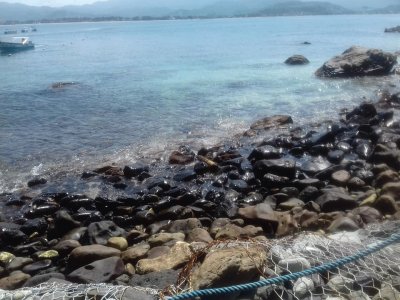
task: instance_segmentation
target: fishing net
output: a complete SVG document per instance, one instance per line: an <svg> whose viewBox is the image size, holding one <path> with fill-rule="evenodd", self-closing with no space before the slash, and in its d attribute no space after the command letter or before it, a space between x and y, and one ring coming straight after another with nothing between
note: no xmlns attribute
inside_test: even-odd
<svg viewBox="0 0 400 300"><path fill-rule="evenodd" d="M222 249L231 247L249 249L254 246L261 247L267 256L266 263L258 268L262 279L277 277L287 274L301 271L346 257L384 241L394 234L400 233L400 221L387 221L379 224L373 224L354 232L344 232L328 235L321 233L300 233L292 236L279 239L221 241L213 243L202 249L198 252L182 271L176 285L171 286L161 291L150 288L133 287L102 284L91 284L87 285L48 283L31 288L25 288L14 291L0 291L0 300L49 299L96 299L141 300L170 299L177 295L187 292L191 287L191 275L206 253L218 249ZM400 243L393 243L387 247L352 263L346 264L330 270L273 285L265 286L253 291L231 295L220 295L213 297L195 298L199 299L277 300L311 299L331 300L354 299L364 300L373 299L400 300Z"/></svg>

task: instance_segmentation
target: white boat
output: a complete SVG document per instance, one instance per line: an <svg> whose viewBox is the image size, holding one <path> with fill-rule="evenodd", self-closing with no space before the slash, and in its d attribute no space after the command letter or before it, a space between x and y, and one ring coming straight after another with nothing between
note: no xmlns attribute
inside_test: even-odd
<svg viewBox="0 0 400 300"><path fill-rule="evenodd" d="M3 51L16 51L23 50L32 49L34 48L34 44L30 41L28 37L0 37L0 50Z"/></svg>

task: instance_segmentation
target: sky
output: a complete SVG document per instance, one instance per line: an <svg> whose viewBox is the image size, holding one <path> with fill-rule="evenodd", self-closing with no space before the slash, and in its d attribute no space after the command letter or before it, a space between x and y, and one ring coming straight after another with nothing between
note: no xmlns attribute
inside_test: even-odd
<svg viewBox="0 0 400 300"><path fill-rule="evenodd" d="M66 5L80 5L93 3L98 1L100 0L0 0L0 2L19 3L30 5L41 6L49 6L58 7Z"/></svg>

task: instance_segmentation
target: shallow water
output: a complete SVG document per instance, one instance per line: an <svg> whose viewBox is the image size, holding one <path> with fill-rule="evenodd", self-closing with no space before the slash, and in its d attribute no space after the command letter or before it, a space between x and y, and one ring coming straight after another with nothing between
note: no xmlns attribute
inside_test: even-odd
<svg viewBox="0 0 400 300"><path fill-rule="evenodd" d="M399 50L400 35L383 33L384 28L398 25L399 15L374 15L370 16L321 16L139 22L58 24L39 24L37 33L30 34L36 45L35 50L0 57L0 193L23 186L28 178L37 175L61 172L78 171L108 162L126 162L148 157L161 157L166 150L174 149L180 144L210 145L245 130L251 122L258 118L278 113L291 114L296 123L322 120L336 115L339 108L353 106L364 98L374 98L381 79L323 80L315 78L314 71L326 60L353 45L380 48L389 51ZM294 67L286 66L282 61L294 54L303 54L312 62L306 66ZM58 88L51 88L54 82L73 82L77 84ZM310 41L312 45L303 45L303 41Z"/></svg>

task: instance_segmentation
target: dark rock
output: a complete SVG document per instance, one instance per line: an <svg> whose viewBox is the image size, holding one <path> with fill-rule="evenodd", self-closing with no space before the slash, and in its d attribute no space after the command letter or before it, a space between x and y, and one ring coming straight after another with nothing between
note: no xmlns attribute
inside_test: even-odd
<svg viewBox="0 0 400 300"><path fill-rule="evenodd" d="M327 158L331 163L336 164L340 163L344 157L345 153L341 150L331 150L333 151L329 151Z"/></svg>
<svg viewBox="0 0 400 300"><path fill-rule="evenodd" d="M32 219L28 220L21 226L20 230L26 234L29 235L34 234L32 233L36 232L40 235L46 232L48 225L45 219L43 218L35 218L37 219Z"/></svg>
<svg viewBox="0 0 400 300"><path fill-rule="evenodd" d="M273 115L275 116L267 117L265 118L257 121L249 127L253 130L264 130L284 125L290 124L294 123L291 117L287 115Z"/></svg>
<svg viewBox="0 0 400 300"><path fill-rule="evenodd" d="M254 173L258 178L262 178L265 174L269 173L283 177L294 178L296 170L296 166L294 161L290 159L273 159L271 160L261 160L257 161L254 165Z"/></svg>
<svg viewBox="0 0 400 300"><path fill-rule="evenodd" d="M278 218L275 212L271 207L271 206L267 204L262 203L254 206L243 207L245 208L239 208L238 212L238 216L246 220L251 224L257 225L263 227L267 233L275 233L278 226Z"/></svg>
<svg viewBox="0 0 400 300"><path fill-rule="evenodd" d="M43 283L47 282L51 279L57 278L58 279L65 280L65 276L61 273L46 273L48 274L36 275L30 278L24 283L23 287L33 287Z"/></svg>
<svg viewBox="0 0 400 300"><path fill-rule="evenodd" d="M202 226L201 222L198 219L194 218L188 218L190 219L177 220L172 222L166 229L167 232L174 233L182 232L186 234L190 232L194 229L197 228L201 228Z"/></svg>
<svg viewBox="0 0 400 300"><path fill-rule="evenodd" d="M193 152L186 148L182 148L184 149L180 149L180 151L173 151L170 156L169 159L169 163L172 164L176 164L183 165L188 164L194 161L195 156Z"/></svg>
<svg viewBox="0 0 400 300"><path fill-rule="evenodd" d="M353 286L353 289L356 291L362 290L365 293L370 296L372 296L376 295L381 287L381 283L383 283L379 280L378 276L373 273L360 272L359 274L355 275Z"/></svg>
<svg viewBox="0 0 400 300"><path fill-rule="evenodd" d="M308 186L301 191L299 195L299 198L305 202L313 201L318 198L321 194L320 190L317 188L313 186Z"/></svg>
<svg viewBox="0 0 400 300"><path fill-rule="evenodd" d="M353 209L357 207L358 205L357 201L347 193L344 189L340 188L328 188L322 190L323 194L316 199L315 202L320 205L321 209L323 212L344 211Z"/></svg>
<svg viewBox="0 0 400 300"><path fill-rule="evenodd" d="M36 178L34 179L33 179L29 181L28 181L27 185L29 186L27 187L32 187L40 185L43 185L47 183L47 180L44 178Z"/></svg>
<svg viewBox="0 0 400 300"><path fill-rule="evenodd" d="M262 183L264 187L269 188L280 188L285 186L289 184L290 183L290 179L288 177L284 177L268 173L264 175L264 176L262 179Z"/></svg>
<svg viewBox="0 0 400 300"><path fill-rule="evenodd" d="M77 228L81 227L81 223L73 219L68 212L64 210L59 210L56 214L54 221L54 229L51 234L55 237L59 237L64 235L68 232L76 228Z"/></svg>
<svg viewBox="0 0 400 300"><path fill-rule="evenodd" d="M190 181L197 178L197 173L192 169L187 169L182 171L181 171L176 174L175 175L173 178L174 180L179 182L180 181Z"/></svg>
<svg viewBox="0 0 400 300"><path fill-rule="evenodd" d="M342 55L337 56L328 61L320 68L316 71L316 75L320 77L328 77L332 78L337 77L373 76L388 75L391 71L396 63L396 55L376 49L368 49L360 47L352 47L345 51Z"/></svg>
<svg viewBox="0 0 400 300"><path fill-rule="evenodd" d="M125 236L126 234L125 230L117 226L114 222L110 221L101 221L92 223L88 226L87 231L83 237L81 242L84 244L93 244L106 245L109 238L114 237Z"/></svg>
<svg viewBox="0 0 400 300"><path fill-rule="evenodd" d="M74 282L85 283L85 284L94 283L100 283L109 282L114 279L123 274L125 270L124 264L122 260L118 257L111 257L101 260L95 261L80 268L75 270L66 276L68 279Z"/></svg>
<svg viewBox="0 0 400 300"><path fill-rule="evenodd" d="M250 160L270 159L274 159L281 158L282 154L282 150L281 148L277 148L273 146L267 145L263 146L261 146L253 149L248 158Z"/></svg>
<svg viewBox="0 0 400 300"><path fill-rule="evenodd" d="M149 273L144 275L140 275L136 274L132 276L129 282L130 286L139 286L143 288L152 288L152 289L156 288L161 290L171 285L176 284L180 271L181 270L164 270L164 271Z"/></svg>
<svg viewBox="0 0 400 300"><path fill-rule="evenodd" d="M49 259L44 259L46 260L41 260L25 266L22 270L23 272L31 275L50 268L52 265L52 261Z"/></svg>
<svg viewBox="0 0 400 300"><path fill-rule="evenodd" d="M307 58L302 55L294 55L290 57L285 61L285 64L292 65L301 65L308 64L309 62L309 60Z"/></svg>
<svg viewBox="0 0 400 300"><path fill-rule="evenodd" d="M333 232L344 231L354 231L359 229L359 226L351 219L347 217L340 217L332 222L330 226L328 227L327 231L333 233Z"/></svg>
<svg viewBox="0 0 400 300"><path fill-rule="evenodd" d="M324 171L328 169L331 165L324 157L320 156L316 157L310 157L305 161L301 164L300 170L308 174L313 175L322 171Z"/></svg>
<svg viewBox="0 0 400 300"><path fill-rule="evenodd" d="M395 26L397 27L385 28L385 31L383 32L387 33L400 32L400 26Z"/></svg>
<svg viewBox="0 0 400 300"><path fill-rule="evenodd" d="M76 248L81 246L81 244L76 240L63 240L65 241L61 241L55 245L53 249L57 251L60 255L61 256L66 256L70 254L70 252Z"/></svg>
<svg viewBox="0 0 400 300"><path fill-rule="evenodd" d="M141 173L145 172L149 172L149 167L143 164L137 163L136 164L125 166L123 170L124 176L130 178L139 176Z"/></svg>
<svg viewBox="0 0 400 300"><path fill-rule="evenodd" d="M245 180L230 180L229 183L229 187L238 192L242 193L246 193L248 191L249 187Z"/></svg>
<svg viewBox="0 0 400 300"><path fill-rule="evenodd" d="M21 230L8 228L2 228L0 232L0 239L3 245L8 245L15 246L24 243L28 238Z"/></svg>

